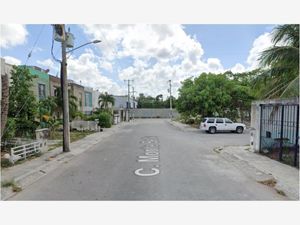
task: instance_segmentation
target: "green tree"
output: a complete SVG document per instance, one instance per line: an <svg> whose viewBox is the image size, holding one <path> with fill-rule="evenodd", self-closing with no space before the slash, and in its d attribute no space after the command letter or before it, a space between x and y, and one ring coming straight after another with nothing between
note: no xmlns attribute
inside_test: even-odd
<svg viewBox="0 0 300 225"><path fill-rule="evenodd" d="M113 96L113 95L108 94L106 91L105 93L101 93L98 98L98 103L101 109L108 109L110 104L113 106L115 102L115 100Z"/></svg>
<svg viewBox="0 0 300 225"><path fill-rule="evenodd" d="M35 120L37 113L37 103L33 91L30 89L32 85L33 76L29 72L28 68L22 66L18 67L14 66L12 72L11 77L12 83L11 81L11 86L9 92L9 108L8 117L14 119L14 124L16 131L16 136L25 137L30 137L34 135L37 124ZM7 129L11 129L8 126Z"/></svg>
<svg viewBox="0 0 300 225"><path fill-rule="evenodd" d="M287 24L283 25L276 26L272 32L272 38L273 46L266 50L262 52L259 59L262 67L265 68L258 78L259 81L264 80L266 87L266 92L263 92L264 96L262 96L267 98L276 97L286 97L299 96L299 25L293 24Z"/></svg>
<svg viewBox="0 0 300 225"><path fill-rule="evenodd" d="M55 91L55 96L54 100L55 104L54 111L57 117L59 119L63 112L63 104L62 93L61 88L57 88ZM69 90L68 94L69 102L69 116L72 121L78 114L77 100L76 96L74 96Z"/></svg>
<svg viewBox="0 0 300 225"><path fill-rule="evenodd" d="M187 116L195 116L199 115L204 116L225 116L234 119L239 117L243 117L242 112L245 111L249 111L251 102L254 98L251 94L251 88L240 81L236 79L230 79L227 73L223 74L202 73L201 75L193 80L192 79L188 79L182 82L182 86L179 90L179 96L177 102L177 110Z"/></svg>

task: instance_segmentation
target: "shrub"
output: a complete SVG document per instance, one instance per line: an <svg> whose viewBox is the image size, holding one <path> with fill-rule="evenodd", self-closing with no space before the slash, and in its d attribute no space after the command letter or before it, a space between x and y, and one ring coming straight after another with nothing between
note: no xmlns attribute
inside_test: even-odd
<svg viewBox="0 0 300 225"><path fill-rule="evenodd" d="M6 159L2 158L1 161L1 167L4 168L11 167L13 164L8 160L10 159Z"/></svg>
<svg viewBox="0 0 300 225"><path fill-rule="evenodd" d="M99 126L103 128L110 128L112 124L112 118L111 114L110 114L106 112L101 112L98 117L99 121Z"/></svg>

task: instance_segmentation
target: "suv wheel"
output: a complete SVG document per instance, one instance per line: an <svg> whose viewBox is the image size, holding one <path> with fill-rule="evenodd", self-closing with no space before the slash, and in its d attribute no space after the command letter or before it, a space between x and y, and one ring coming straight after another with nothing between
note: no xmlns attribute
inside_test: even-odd
<svg viewBox="0 0 300 225"><path fill-rule="evenodd" d="M214 127L210 127L209 129L209 133L213 134L216 133L216 128Z"/></svg>
<svg viewBox="0 0 300 225"><path fill-rule="evenodd" d="M242 128L244 127L237 127L236 130L237 133L242 134L244 129Z"/></svg>

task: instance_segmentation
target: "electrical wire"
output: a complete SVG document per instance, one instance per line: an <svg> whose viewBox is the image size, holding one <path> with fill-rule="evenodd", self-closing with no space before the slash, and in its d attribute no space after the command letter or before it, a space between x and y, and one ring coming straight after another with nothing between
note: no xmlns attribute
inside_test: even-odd
<svg viewBox="0 0 300 225"><path fill-rule="evenodd" d="M30 51L27 56L25 63L23 66L24 68L26 67L28 62L31 57L34 50L41 36L41 35L43 32L45 25L44 23L41 28L37 37L35 40L35 41ZM20 109L16 114L15 117L17 117L20 113L24 107L27 103L29 99L29 97L27 97L24 102L24 103ZM9 124L4 130L2 134L1 135L1 140L3 136L6 133L9 128Z"/></svg>

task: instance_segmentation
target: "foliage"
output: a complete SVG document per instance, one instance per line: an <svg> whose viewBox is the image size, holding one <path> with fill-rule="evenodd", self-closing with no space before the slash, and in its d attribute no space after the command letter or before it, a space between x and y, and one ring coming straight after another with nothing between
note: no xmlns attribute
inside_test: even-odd
<svg viewBox="0 0 300 225"><path fill-rule="evenodd" d="M3 137L2 135L3 140L8 140L14 138L16 135L16 122L14 118L8 118L6 125L6 129L4 131Z"/></svg>
<svg viewBox="0 0 300 225"><path fill-rule="evenodd" d="M168 98L165 100L163 100L163 95L161 94L157 95L155 98L151 96L145 96L142 92L137 99L138 104L137 107L138 108L170 108L170 97L166 97ZM176 104L176 99L172 96L172 105L174 109Z"/></svg>
<svg viewBox="0 0 300 225"><path fill-rule="evenodd" d="M12 161L11 163L9 159L1 158L1 168L7 168L12 166L13 165ZM3 185L2 183L2 187L5 187L7 186L3 186Z"/></svg>
<svg viewBox="0 0 300 225"><path fill-rule="evenodd" d="M113 96L108 94L106 91L105 93L101 93L98 98L98 103L101 109L106 109L110 108L110 103L113 106L115 102L115 100Z"/></svg>
<svg viewBox="0 0 300 225"><path fill-rule="evenodd" d="M62 91L60 87L55 90L55 95L54 100L56 104L56 105L54 112L55 112L57 119L58 117L59 119L63 112L63 106ZM78 109L77 104L77 100L76 96L75 96L69 91L68 95L69 101L69 114L70 120L73 120L78 114L77 115Z"/></svg>
<svg viewBox="0 0 300 225"><path fill-rule="evenodd" d="M254 98L251 93L251 88L247 84L248 82L237 79L230 79L228 74L222 74L202 73L201 75L193 80L190 78L182 82L182 86L179 90L179 96L177 102L177 108L179 112L183 113L183 118L187 120L188 123L194 123L192 118L197 117L201 118L201 116L221 116L228 117L235 119L239 116L239 112L246 110L250 110L250 106L251 102Z"/></svg>
<svg viewBox="0 0 300 225"><path fill-rule="evenodd" d="M35 122L35 117L37 114L37 103L33 92L31 89L33 76L30 75L28 68L22 66L18 67L14 66L12 72L11 77L12 83L11 81L11 86L9 92L9 107L8 118L14 118L15 121L16 135L24 137L33 136L35 130L37 126L37 122ZM10 126L6 126L9 133Z"/></svg>
<svg viewBox="0 0 300 225"><path fill-rule="evenodd" d="M112 125L112 117L110 113L105 112L101 112L98 117L99 121L99 126L103 128L110 128Z"/></svg>
<svg viewBox="0 0 300 225"><path fill-rule="evenodd" d="M259 58L261 66L264 68L258 78L260 80L264 79L266 84L266 91L262 92L262 97L268 98L281 97L290 97L299 96L299 25L295 24L287 24L276 26L272 32L272 41L274 45L268 49L262 52L260 58Z"/></svg>

